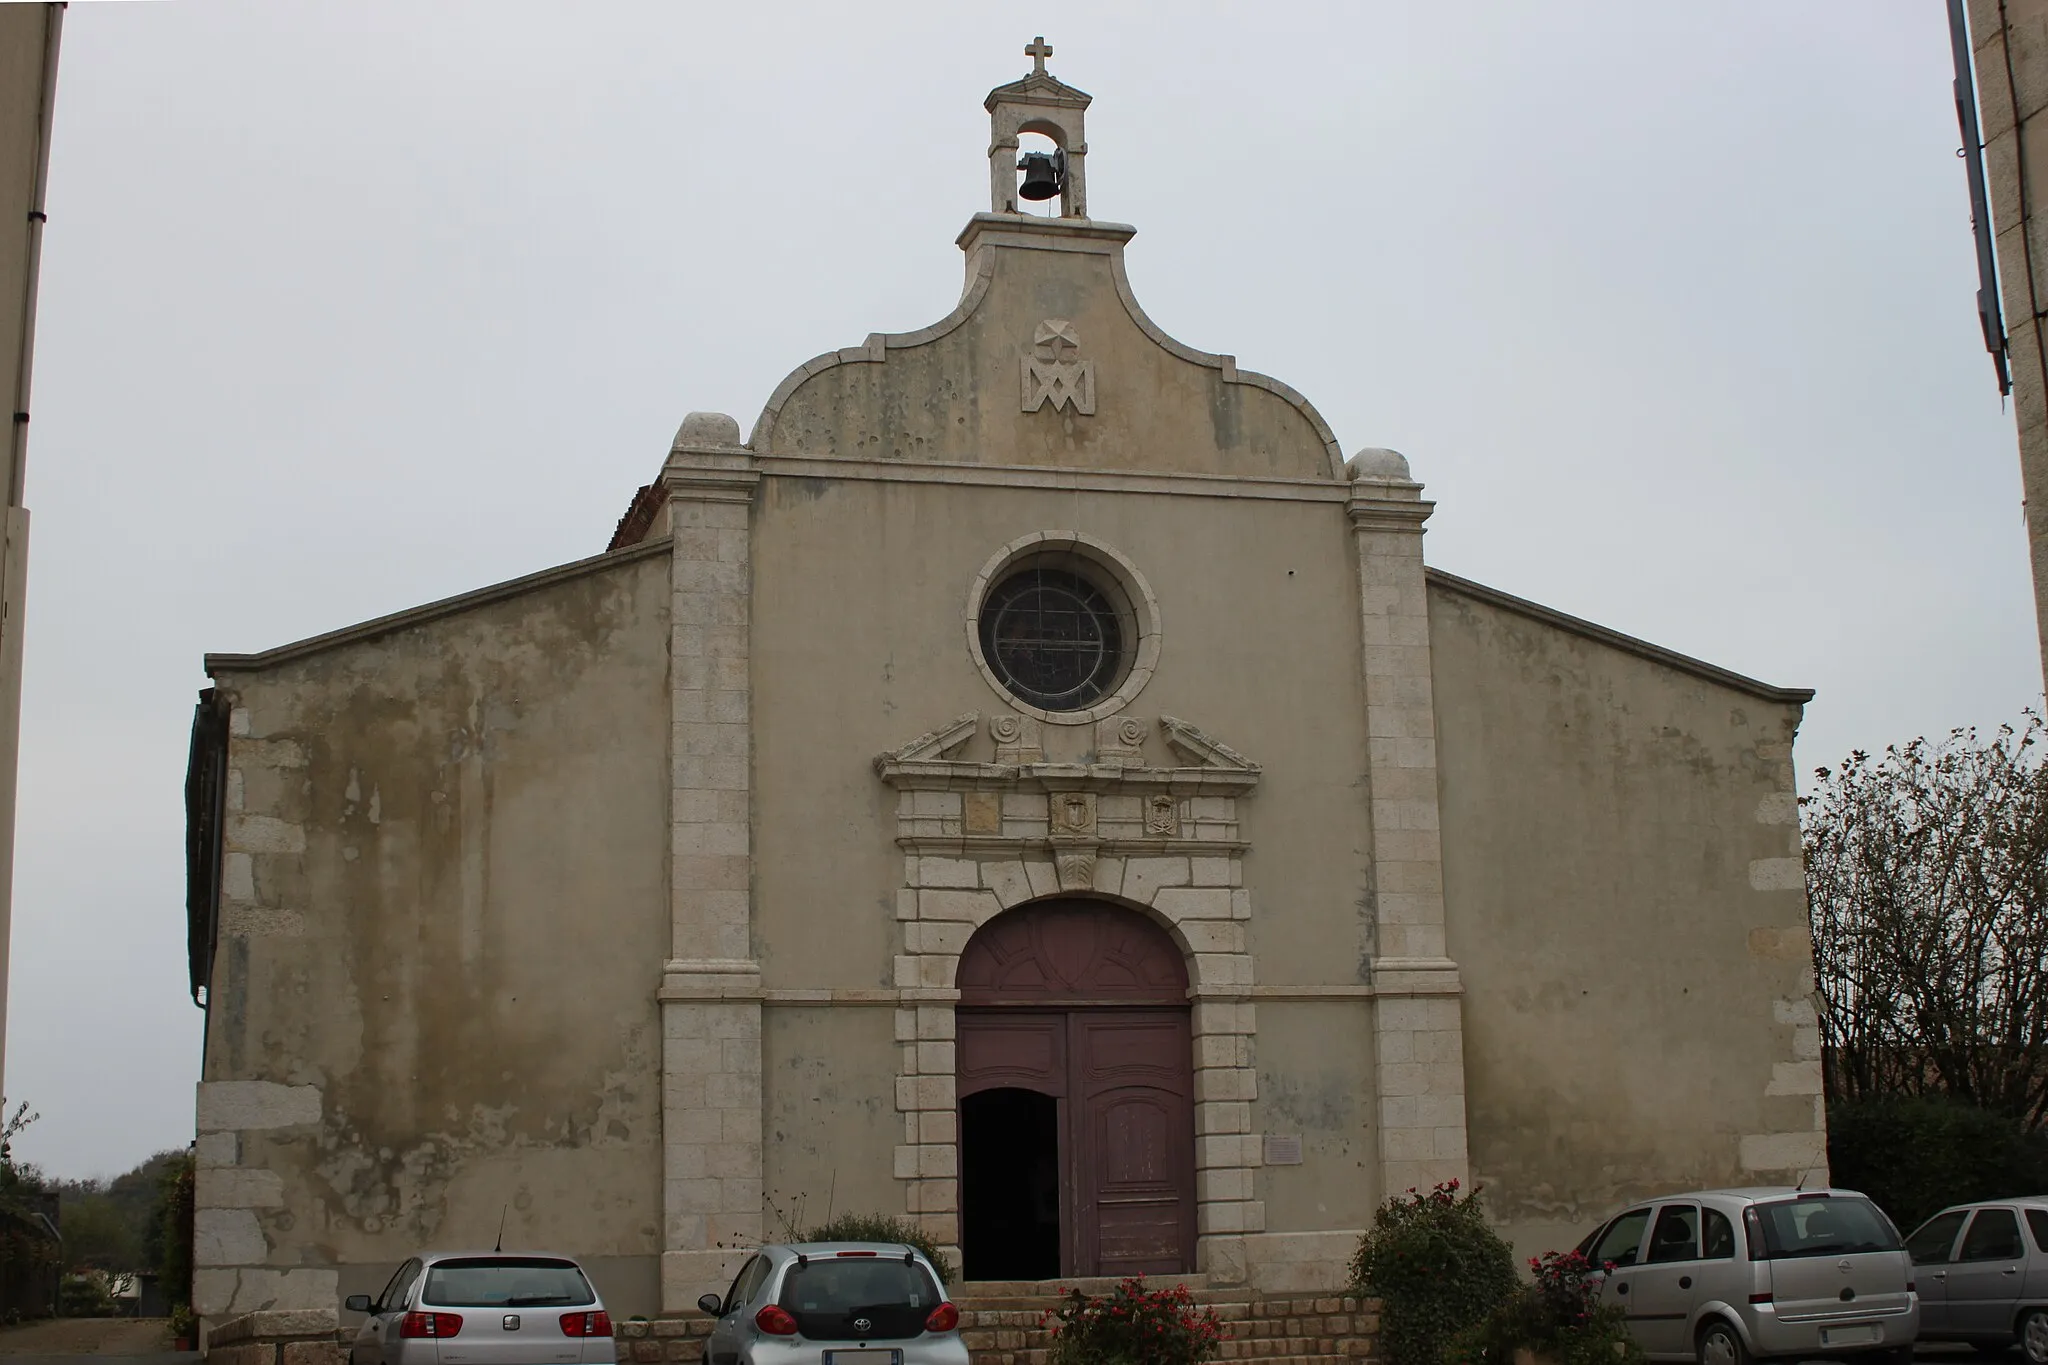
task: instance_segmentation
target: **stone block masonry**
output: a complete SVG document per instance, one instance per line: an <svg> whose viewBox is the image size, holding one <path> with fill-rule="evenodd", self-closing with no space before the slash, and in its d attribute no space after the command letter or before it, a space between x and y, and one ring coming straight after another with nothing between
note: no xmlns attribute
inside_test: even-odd
<svg viewBox="0 0 2048 1365"><path fill-rule="evenodd" d="M1357 546L1367 722L1376 943L1372 955L1382 1191L1389 1195L1468 1177L1461 991L1456 964L1447 958L1431 652L1422 542L1423 524L1432 510L1400 455L1370 450L1352 460L1349 513Z"/></svg>
<svg viewBox="0 0 2048 1365"><path fill-rule="evenodd" d="M206 1354L211 1365L343 1365L349 1350L342 1344L337 1312L332 1306L312 1310L251 1312L227 1320L212 1328L207 1335Z"/></svg>
<svg viewBox="0 0 2048 1365"><path fill-rule="evenodd" d="M668 492L671 533L671 952L660 993L662 1014L663 1216L662 1304L669 1312L686 1308L701 1284L725 1281L735 1259L763 1236L761 982L752 947L750 594L752 502L759 477L730 417L692 413L677 435L662 481Z"/></svg>

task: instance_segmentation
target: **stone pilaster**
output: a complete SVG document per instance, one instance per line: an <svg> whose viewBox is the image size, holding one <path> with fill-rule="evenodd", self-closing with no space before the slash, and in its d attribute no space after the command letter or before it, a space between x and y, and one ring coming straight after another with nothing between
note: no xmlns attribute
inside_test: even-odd
<svg viewBox="0 0 2048 1365"><path fill-rule="evenodd" d="M761 981L751 942L750 732L750 515L758 474L731 418L694 413L684 422L664 471L673 537L671 620L672 743L671 952L662 983L664 1192L662 1310L682 1312L702 1293L728 1282L731 1264L762 1236L762 1102Z"/></svg>
<svg viewBox="0 0 2048 1365"><path fill-rule="evenodd" d="M1432 510L1398 453L1369 450L1351 461L1349 514L1358 553L1371 797L1373 884L1377 940L1373 957L1375 1047L1383 1193L1390 1195L1467 1175L1467 1154L1460 987L1457 970L1446 949L1429 624L1422 550L1423 524Z"/></svg>

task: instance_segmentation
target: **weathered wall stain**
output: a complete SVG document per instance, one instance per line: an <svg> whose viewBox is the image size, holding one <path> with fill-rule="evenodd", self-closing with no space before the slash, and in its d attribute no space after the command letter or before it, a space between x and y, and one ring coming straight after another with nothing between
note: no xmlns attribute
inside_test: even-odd
<svg viewBox="0 0 2048 1365"><path fill-rule="evenodd" d="M1747 698L1732 706L1728 689L1439 587L1430 592L1450 948L1463 973L1472 1172L1486 1182L1490 1208L1529 1253L1571 1245L1597 1219L1627 1201L1675 1189L1792 1179L1789 1169L1756 1164L1819 1151L1815 1096L1765 1094L1799 1044L1773 1013L1812 987L1793 825L1764 823L1753 812L1792 806L1791 744L1800 708ZM1791 879L1759 884L1750 871L1756 859L1789 862Z"/></svg>
<svg viewBox="0 0 2048 1365"><path fill-rule="evenodd" d="M509 1241L611 1257L659 1254L660 1035L653 995L667 937L667 575L664 561L643 559L264 669L220 676L237 708L222 945L213 985L206 1081L274 1080L317 1090L320 1119L248 1131L211 1153L280 1177L277 1204L254 1212L267 1252L250 1261L248 1240L224 1241L209 1293L246 1299L241 1280L266 1265L391 1263L430 1243L490 1244L502 1214Z"/></svg>

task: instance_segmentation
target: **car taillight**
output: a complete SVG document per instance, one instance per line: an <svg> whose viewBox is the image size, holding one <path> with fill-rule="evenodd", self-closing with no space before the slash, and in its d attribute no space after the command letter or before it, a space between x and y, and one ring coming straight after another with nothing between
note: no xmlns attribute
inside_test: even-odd
<svg viewBox="0 0 2048 1365"><path fill-rule="evenodd" d="M925 1323L926 1330L930 1332L950 1332L957 1327L960 1317L959 1311L956 1306L949 1302L942 1302L928 1316Z"/></svg>
<svg viewBox="0 0 2048 1365"><path fill-rule="evenodd" d="M1748 1296L1748 1302L1753 1305L1772 1303L1774 1294L1768 1292L1754 1293Z"/></svg>
<svg viewBox="0 0 2048 1365"><path fill-rule="evenodd" d="M413 1311L405 1314L401 1320L400 1335L405 1338L443 1338L454 1337L459 1333L463 1320L461 1314Z"/></svg>
<svg viewBox="0 0 2048 1365"><path fill-rule="evenodd" d="M609 1337L613 1335L612 1323L607 1312L601 1310L592 1312L563 1313L559 1320L563 1335L571 1337Z"/></svg>
<svg viewBox="0 0 2048 1365"><path fill-rule="evenodd" d="M756 1326L766 1334L778 1336L792 1336L797 1334L798 1326L794 1318L779 1305L769 1304L760 1309L755 1318Z"/></svg>

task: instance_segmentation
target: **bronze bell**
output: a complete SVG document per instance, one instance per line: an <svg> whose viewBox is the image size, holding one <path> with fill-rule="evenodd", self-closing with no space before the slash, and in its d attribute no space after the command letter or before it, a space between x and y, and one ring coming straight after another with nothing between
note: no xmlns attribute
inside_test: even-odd
<svg viewBox="0 0 2048 1365"><path fill-rule="evenodd" d="M1061 193L1063 180L1060 167L1053 154L1042 152L1025 153L1017 167L1025 173L1018 191L1020 198L1031 201L1041 201L1053 198Z"/></svg>

